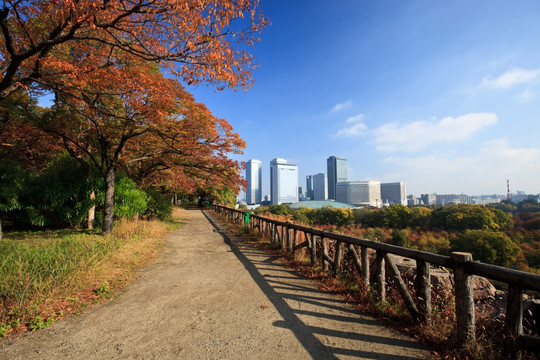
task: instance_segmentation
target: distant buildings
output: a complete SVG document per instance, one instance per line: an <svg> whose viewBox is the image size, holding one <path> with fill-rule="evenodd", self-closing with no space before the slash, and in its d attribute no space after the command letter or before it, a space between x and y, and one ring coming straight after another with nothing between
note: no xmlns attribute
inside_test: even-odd
<svg viewBox="0 0 540 360"><path fill-rule="evenodd" d="M392 205L397 203L400 204L407 205L406 187L404 182L395 182L391 183L381 183L381 198L383 203Z"/></svg>
<svg viewBox="0 0 540 360"><path fill-rule="evenodd" d="M336 186L336 201L347 203L360 206L369 206L378 207L382 205L381 196L381 185L379 181L346 181L342 182L338 182Z"/></svg>
<svg viewBox="0 0 540 360"><path fill-rule="evenodd" d="M246 191L246 204L260 204L262 201L262 162L256 159L249 159L246 164L246 178L248 185Z"/></svg>
<svg viewBox="0 0 540 360"><path fill-rule="evenodd" d="M327 160L328 198L336 200L336 187L338 182L343 182L348 180L348 176L347 159L340 157L334 156L330 156Z"/></svg>
<svg viewBox="0 0 540 360"><path fill-rule="evenodd" d="M422 194L420 198L422 204L427 205L431 205L436 204L437 200L437 195L435 194Z"/></svg>
<svg viewBox="0 0 540 360"><path fill-rule="evenodd" d="M293 203L298 202L298 169L296 165L288 164L285 159L275 158L270 163L270 175L271 203L276 205L284 203Z"/></svg>
<svg viewBox="0 0 540 360"><path fill-rule="evenodd" d="M308 175L307 177L306 175L306 197L309 199L313 199L314 194L313 193L313 177L312 175Z"/></svg>
<svg viewBox="0 0 540 360"><path fill-rule="evenodd" d="M436 197L436 204L439 205L460 204L471 204L473 203L472 198L471 196L463 194L455 195L457 194L449 194L441 195L437 194Z"/></svg>
<svg viewBox="0 0 540 360"><path fill-rule="evenodd" d="M411 194L407 196L407 205L410 206L414 206L419 204L419 200L414 196L416 195Z"/></svg>
<svg viewBox="0 0 540 360"><path fill-rule="evenodd" d="M324 173L318 173L320 174L313 175L313 196L312 200L320 201L323 200L327 200L328 198L328 192L327 175Z"/></svg>

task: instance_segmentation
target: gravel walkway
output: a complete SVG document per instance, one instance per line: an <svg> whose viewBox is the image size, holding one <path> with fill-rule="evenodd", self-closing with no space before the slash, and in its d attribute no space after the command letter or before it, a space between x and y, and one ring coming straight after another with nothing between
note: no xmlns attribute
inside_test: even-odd
<svg viewBox="0 0 540 360"><path fill-rule="evenodd" d="M362 315L339 299L319 290L314 283L285 268L277 259L222 232L222 225L211 212L193 209L188 211L187 225L168 236L166 250L158 260L143 269L141 275L130 289L116 300L94 306L81 316L67 318L46 329L14 339L0 339L0 359L426 359L430 353L409 337L386 328L373 319Z"/></svg>

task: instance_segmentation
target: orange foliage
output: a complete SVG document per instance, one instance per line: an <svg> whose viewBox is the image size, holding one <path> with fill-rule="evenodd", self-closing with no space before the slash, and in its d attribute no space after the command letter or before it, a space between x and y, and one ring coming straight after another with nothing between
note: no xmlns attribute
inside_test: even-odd
<svg viewBox="0 0 540 360"><path fill-rule="evenodd" d="M30 0L5 2L0 12L0 65L1 69L0 86L1 97L5 97L18 88L32 86L41 89L49 90L63 87L66 75L83 83L96 76L96 71L106 68L115 68L119 64L111 57L132 58L157 62L169 72L187 83L211 82L219 86L238 87L249 87L253 65L251 55L236 47L237 43L252 44L257 34L267 22L258 10L258 0L207 0L203 1L187 0L108 0L104 1L86 0Z"/></svg>

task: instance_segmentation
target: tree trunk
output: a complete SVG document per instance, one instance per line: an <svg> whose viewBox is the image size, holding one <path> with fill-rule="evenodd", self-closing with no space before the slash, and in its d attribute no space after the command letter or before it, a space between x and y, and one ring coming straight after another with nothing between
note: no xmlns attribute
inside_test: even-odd
<svg viewBox="0 0 540 360"><path fill-rule="evenodd" d="M115 171L114 167L110 167L106 172L105 177L105 184L106 188L105 192L104 215L103 220L102 235L109 235L112 233L114 210L114 195Z"/></svg>
<svg viewBox="0 0 540 360"><path fill-rule="evenodd" d="M88 221L87 228L90 230L94 229L95 213L95 207L96 209L95 202L90 209L88 211ZM90 194L90 200L94 201L95 199L95 193L93 190Z"/></svg>

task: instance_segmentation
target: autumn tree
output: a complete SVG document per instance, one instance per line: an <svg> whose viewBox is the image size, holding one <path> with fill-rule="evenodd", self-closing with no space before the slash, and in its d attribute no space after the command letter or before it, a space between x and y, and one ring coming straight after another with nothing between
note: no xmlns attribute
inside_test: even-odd
<svg viewBox="0 0 540 360"><path fill-rule="evenodd" d="M140 136L126 151L121 162L122 168L143 187L158 187L169 193L187 192L192 193L196 192L210 194L225 185L236 193L245 185L240 175L243 165L229 158L230 153L240 154L246 143L232 129L229 123L225 120L214 117L204 104L196 103L190 94L185 93L184 97L177 103L176 114L168 117L148 128L147 132Z"/></svg>
<svg viewBox="0 0 540 360"><path fill-rule="evenodd" d="M0 99L10 99L17 91L26 90L37 96L46 92L55 94L55 105L52 112L40 117L39 128L59 137L63 145L73 157L98 169L106 183L103 231L108 234L111 230L114 211L114 179L117 168L128 153L137 154L140 150L132 139L144 136L158 136L163 140L167 137L168 131L154 131L154 125L163 122L176 111L175 107L185 94L177 83L163 77L152 63L157 64L163 70L188 84L206 82L215 84L219 87L249 87L251 79L252 59L238 44L252 44L256 34L266 23L257 9L258 0L211 0L207 1L175 0L108 0L101 2L86 0L30 0L26 1L5 1L0 11ZM193 169L199 167L196 173L211 186L225 180L237 185L239 164L226 159L219 149L198 158L199 163L191 162L170 166L167 178L170 183L194 182ZM174 161L178 162L179 152L175 150ZM216 150L224 144L216 140ZM144 171L153 173L151 166ZM134 147L127 150L128 143Z"/></svg>
<svg viewBox="0 0 540 360"><path fill-rule="evenodd" d="M256 38L256 33L267 23L258 10L258 0L210 0L204 1L182 0L26 0L5 0L0 10L0 99L23 87L45 92L63 86L66 76L79 80L81 85L94 76L94 72L105 67L116 67L115 61L111 61L111 55L122 53L147 61L159 62L167 71L187 83L209 82L228 87L249 87L253 64L251 56L237 46L238 43L251 44Z"/></svg>
<svg viewBox="0 0 540 360"><path fill-rule="evenodd" d="M394 204L389 207L385 208L382 210L384 218L385 226L391 228L404 228L408 225L413 213L410 208L402 204Z"/></svg>

